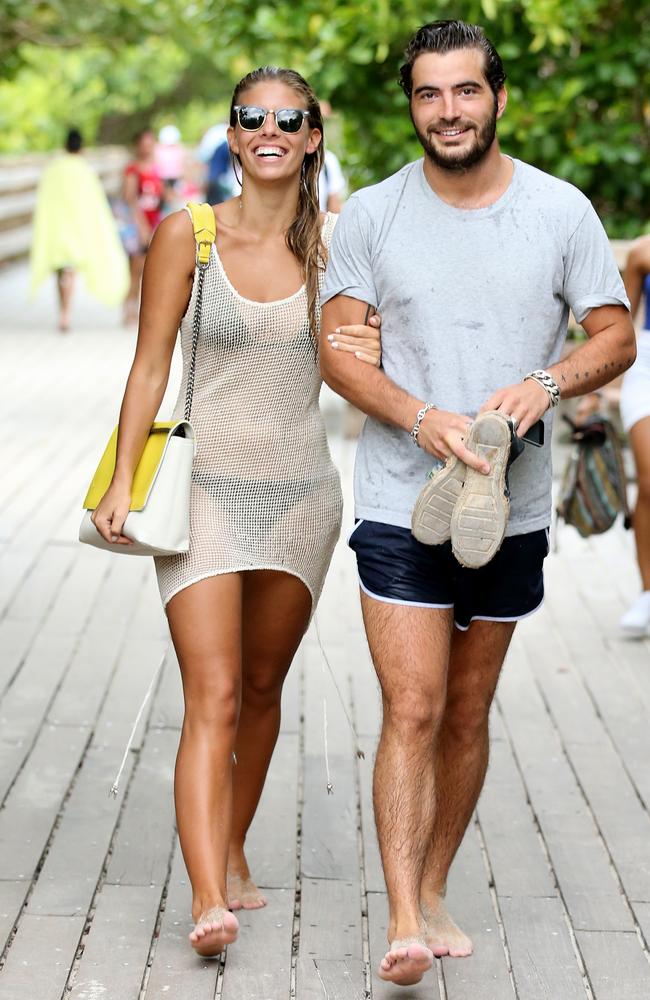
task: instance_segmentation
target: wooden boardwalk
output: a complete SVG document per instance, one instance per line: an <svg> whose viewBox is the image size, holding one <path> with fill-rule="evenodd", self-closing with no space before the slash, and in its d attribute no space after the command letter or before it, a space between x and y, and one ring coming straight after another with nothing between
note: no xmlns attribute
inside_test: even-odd
<svg viewBox="0 0 650 1000"><path fill-rule="evenodd" d="M519 626L500 684L492 720L492 756L486 788L453 870L449 894L452 912L475 939L476 954L468 960L442 960L419 988L401 990L378 983L374 974L385 943L386 903L371 811L371 770L380 717L377 689L360 622L353 556L339 544L318 614L321 637L360 735L366 760L356 760L346 723L311 629L302 646L287 683L282 731L249 847L251 868L270 898L266 910L243 916L241 938L222 961L199 961L188 948L190 893L174 829L171 777L182 712L178 676L149 560L114 558L76 544L79 504L99 450L112 426L134 339L81 299L79 312L87 326L64 338L53 333L45 295L32 307L23 303L24 271L0 273L0 296L8 306L0 333L3 456L0 500L0 1000L390 1000L579 1000L648 1000L650 993L650 642L620 640L615 623L637 586L630 537L618 528L599 539L582 543L569 529L560 534L561 551L547 560L547 600L542 611ZM163 654L165 668L136 739L116 802L107 795L137 706ZM354 447L337 433L342 411L328 396L333 451L347 487L346 526L352 518L348 495ZM327 796L323 744L323 695L327 705L333 795Z"/></svg>

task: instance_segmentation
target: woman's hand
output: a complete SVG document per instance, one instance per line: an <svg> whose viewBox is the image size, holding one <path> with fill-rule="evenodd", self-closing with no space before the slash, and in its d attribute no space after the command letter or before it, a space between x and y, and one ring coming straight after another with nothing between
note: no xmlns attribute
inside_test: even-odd
<svg viewBox="0 0 650 1000"><path fill-rule="evenodd" d="M91 515L91 520L99 534L109 543L125 545L132 545L133 541L122 533L123 526L129 511L131 497L130 488L126 485L113 481L97 507Z"/></svg>
<svg viewBox="0 0 650 1000"><path fill-rule="evenodd" d="M330 345L334 349L354 354L357 359L377 367L381 367L381 336L380 332L381 320L379 314L375 313L369 320L367 325L352 325L339 327L334 334L330 334L327 339Z"/></svg>

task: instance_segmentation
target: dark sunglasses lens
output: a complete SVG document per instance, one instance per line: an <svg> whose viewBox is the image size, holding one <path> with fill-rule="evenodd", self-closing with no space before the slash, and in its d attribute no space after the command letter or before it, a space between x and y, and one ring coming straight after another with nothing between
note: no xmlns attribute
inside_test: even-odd
<svg viewBox="0 0 650 1000"><path fill-rule="evenodd" d="M238 114L240 127L245 130L254 131L262 127L265 121L266 113L263 109L252 106L245 106L240 108Z"/></svg>
<svg viewBox="0 0 650 1000"><path fill-rule="evenodd" d="M276 119L278 128L287 133L295 133L299 131L302 125L303 120L303 116L300 111L292 109L284 109L277 112Z"/></svg>

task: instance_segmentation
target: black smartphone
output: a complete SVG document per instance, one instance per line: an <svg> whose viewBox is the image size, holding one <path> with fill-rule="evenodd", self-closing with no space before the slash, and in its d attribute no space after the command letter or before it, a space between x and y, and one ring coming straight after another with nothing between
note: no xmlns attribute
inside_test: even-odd
<svg viewBox="0 0 650 1000"><path fill-rule="evenodd" d="M522 437L523 441L536 447L542 447L544 444L544 432L545 428L543 420L540 419L530 427L526 433Z"/></svg>

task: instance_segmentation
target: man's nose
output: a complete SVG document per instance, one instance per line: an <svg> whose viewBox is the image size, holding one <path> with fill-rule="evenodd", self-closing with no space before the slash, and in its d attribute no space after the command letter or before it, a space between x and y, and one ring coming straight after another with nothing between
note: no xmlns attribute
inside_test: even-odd
<svg viewBox="0 0 650 1000"><path fill-rule="evenodd" d="M441 100L441 117L449 121L455 120L461 115L458 107L456 94L450 93L447 94L443 94Z"/></svg>

